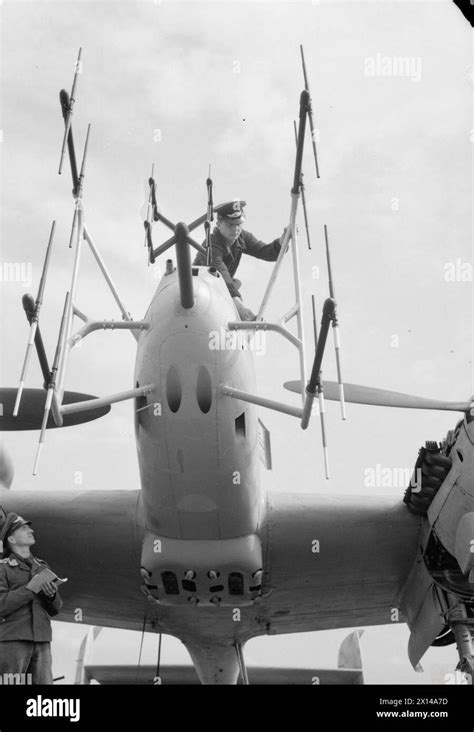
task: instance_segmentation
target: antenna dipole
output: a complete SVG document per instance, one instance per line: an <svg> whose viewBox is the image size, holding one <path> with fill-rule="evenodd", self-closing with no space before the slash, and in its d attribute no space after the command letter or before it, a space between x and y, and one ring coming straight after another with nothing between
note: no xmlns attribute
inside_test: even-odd
<svg viewBox="0 0 474 732"><path fill-rule="evenodd" d="M56 376L58 371L62 340L66 324L66 317L69 307L70 292L67 292L64 305L57 345L49 382L47 388L47 392L42 424L40 435L33 471L33 475L37 474L40 456L44 441L47 424L56 387Z"/></svg>
<svg viewBox="0 0 474 732"><path fill-rule="evenodd" d="M69 243L69 248L72 248L72 243L77 222L78 210L82 196L85 173L88 146L91 124L89 123L87 131L80 173L77 188L75 192L75 207Z"/></svg>
<svg viewBox="0 0 474 732"><path fill-rule="evenodd" d="M327 441L325 423L325 405L323 385L321 378L321 372L320 370L316 383L316 392L318 397L322 442L325 470L325 475L326 479L329 479L329 459ZM318 340L315 298L313 293L311 297L312 303L313 326L315 346L315 353L317 350Z"/></svg>
<svg viewBox="0 0 474 732"><path fill-rule="evenodd" d="M339 392L342 420L346 419L344 388L342 377L340 354L340 349L339 326L336 311L334 311L334 317L332 321L333 336L334 340L337 374L339 388ZM335 301L335 293L332 272L329 243L327 228L325 223L324 230L327 262L330 297Z"/></svg>
<svg viewBox="0 0 474 732"><path fill-rule="evenodd" d="M206 220L204 223L206 242L207 256L207 266L212 266L212 246L210 230L211 223L214 219L213 200L213 184L211 176L211 164L209 164L208 175L206 182L207 192L207 205Z"/></svg>
<svg viewBox="0 0 474 732"><path fill-rule="evenodd" d="M307 91L309 96L308 105L308 112L311 134L313 153L315 162L316 172L318 180L320 176L319 171L318 160L316 146L316 134L313 117L311 98L306 67L303 46L300 44L300 48L302 63L305 87Z"/></svg>
<svg viewBox="0 0 474 732"><path fill-rule="evenodd" d="M144 226L146 234L146 243L148 246L148 264L155 264L155 256L151 232L152 226L152 222L160 220L156 198L156 184L154 178L154 163L152 166L152 176L148 179L149 189L149 203L147 213L147 218L144 222ZM151 217L149 217L151 212Z"/></svg>
<svg viewBox="0 0 474 732"><path fill-rule="evenodd" d="M318 338L317 324L316 311L315 302L315 298L314 294L311 295L312 303L312 307L313 325L314 341L315 349L317 348Z"/></svg>
<svg viewBox="0 0 474 732"><path fill-rule="evenodd" d="M149 244L148 227L151 226L152 201L152 190L150 185L149 189L147 209L146 215L145 226L145 238L144 245L145 247ZM154 178L154 162L151 169L151 175L150 177L153 182ZM151 263L149 258L148 265Z"/></svg>
<svg viewBox="0 0 474 732"><path fill-rule="evenodd" d="M55 229L56 221L53 219L51 230L47 247L37 296L34 309L30 321L30 330L25 357L20 378L20 383L16 398L13 413L13 417L17 416L28 369L32 350L34 344L39 322L39 317L50 259L51 252Z"/></svg>
<svg viewBox="0 0 474 732"><path fill-rule="evenodd" d="M305 187L303 181L303 172L301 169L300 174L300 189L302 200L304 219L308 249L311 250L310 236L307 212L305 191ZM293 122L295 139L296 147L298 147L298 138L297 125L295 119Z"/></svg>
<svg viewBox="0 0 474 732"><path fill-rule="evenodd" d="M69 99L69 103L65 120L65 130L62 144L58 174L61 174L65 151L66 142L68 138L75 99L74 95L76 87L78 75L80 73L82 48L79 48L79 50L75 68L75 72L71 92Z"/></svg>

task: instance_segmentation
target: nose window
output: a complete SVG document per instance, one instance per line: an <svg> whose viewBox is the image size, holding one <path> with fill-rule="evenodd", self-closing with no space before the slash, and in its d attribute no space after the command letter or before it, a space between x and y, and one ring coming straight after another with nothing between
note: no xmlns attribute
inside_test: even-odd
<svg viewBox="0 0 474 732"><path fill-rule="evenodd" d="M166 380L166 395L169 407L172 412L176 413L180 407L182 396L182 391L181 380L177 369L175 366L171 366L168 372Z"/></svg>
<svg viewBox="0 0 474 732"><path fill-rule="evenodd" d="M179 594L179 588L177 579L175 573L171 571L163 571L161 575L162 580L166 594L170 594L175 595Z"/></svg>
<svg viewBox="0 0 474 732"><path fill-rule="evenodd" d="M239 572L231 572L228 577L228 587L230 595L244 595L244 588L243 575Z"/></svg>
<svg viewBox="0 0 474 732"><path fill-rule="evenodd" d="M207 413L210 409L212 402L212 386L210 374L205 366L200 366L198 371L196 385L196 394L198 403L200 408L203 413Z"/></svg>

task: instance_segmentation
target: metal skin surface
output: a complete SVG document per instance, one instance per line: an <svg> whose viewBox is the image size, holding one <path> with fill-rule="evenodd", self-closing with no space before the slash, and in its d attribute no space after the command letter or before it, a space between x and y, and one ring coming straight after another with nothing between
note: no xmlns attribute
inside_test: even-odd
<svg viewBox="0 0 474 732"><path fill-rule="evenodd" d="M401 596L401 605L411 632L408 650L411 663L415 668L429 647L446 626L446 597L441 588L448 589L453 579L452 568L432 574L426 565L424 553L433 535L457 563L461 573L469 580L461 585L457 576L458 589L474 598L474 577L471 573L474 566L473 544L474 540L474 422L466 416L459 426L459 432L450 452L452 466L432 502L423 523L420 545L416 553L413 566Z"/></svg>
<svg viewBox="0 0 474 732"><path fill-rule="evenodd" d="M140 592L139 563L143 531L139 491L67 492L4 492L0 502L7 511L14 509L32 520L38 536L37 555L48 559L58 574L69 577L69 582L61 589L65 605L60 620L139 630L147 611L147 629L171 634L181 639L190 652L202 681L209 683L227 683L235 681L237 672L232 645L262 634L276 634L390 623L392 609L398 607L398 594L409 572L419 537L419 519L410 515L400 501L342 496L322 496L309 493L273 494L261 535L264 551L266 571L263 586L263 600L252 606L239 608L239 621L230 607L177 607L149 604ZM312 551L314 538L320 542L319 554Z"/></svg>
<svg viewBox="0 0 474 732"><path fill-rule="evenodd" d="M139 339L135 372L135 384L155 383L156 389L139 408L136 421L137 446L147 528L160 536L187 539L222 539L254 533L258 525L261 507L261 499L258 478L259 461L257 423L257 409L252 405L240 404L217 393L219 383L256 391L253 357L248 349L210 349L210 338L238 317L223 280L210 275L203 266L194 278L195 302L191 309L184 309L179 302L177 273L165 275L145 317L152 325ZM206 414L200 408L197 396L198 374L203 367L211 378L211 404ZM172 367L179 382L180 402L178 410L173 413L167 399L167 377ZM237 434L235 422L245 411L245 437ZM240 484L236 483L235 473L239 473Z"/></svg>
<svg viewBox="0 0 474 732"><path fill-rule="evenodd" d="M464 419L454 447L451 451L452 467L431 505L428 512L430 524L435 527L437 534L446 550L456 557L456 532L462 517L474 511L474 421L468 422Z"/></svg>
<svg viewBox="0 0 474 732"><path fill-rule="evenodd" d="M135 400L135 429L142 491L46 492L1 491L0 504L32 519L38 537L37 554L45 557L59 575L70 577L62 589L65 604L60 620L128 629L146 628L179 637L188 649L202 683L236 683L240 671L235 647L260 634L277 634L392 623L420 541L421 519L411 514L399 498L328 495L309 493L264 493L259 480L258 407L223 395L222 385L256 393L253 354L241 344L236 348L223 347L227 323L239 319L223 280L202 267L193 269L194 307L181 307L177 272L165 274L144 319L150 324L138 339L134 385L155 384L153 393ZM220 571L219 561L226 564L222 572L241 571L245 585L245 595L234 598L223 590L220 605L210 605L208 571ZM196 572L198 604L191 604L181 584L185 568ZM180 595L164 595L161 572L171 566L177 577ZM159 603L141 592L140 565L146 568ZM249 589L255 567L264 569L260 587L253 595Z"/></svg>

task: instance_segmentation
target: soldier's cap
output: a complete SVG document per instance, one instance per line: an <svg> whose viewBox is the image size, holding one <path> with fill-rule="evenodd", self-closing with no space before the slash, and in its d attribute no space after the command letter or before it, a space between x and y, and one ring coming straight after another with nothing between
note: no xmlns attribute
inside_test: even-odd
<svg viewBox="0 0 474 732"><path fill-rule="evenodd" d="M246 201L234 199L231 201L220 204L214 207L214 211L221 219L233 223L242 223L244 216L243 208L246 206Z"/></svg>
<svg viewBox="0 0 474 732"><path fill-rule="evenodd" d="M28 521L18 514L14 512L11 512L6 515L6 518L0 530L0 539L4 544L9 536L15 531L19 528L25 525L31 525L31 521Z"/></svg>

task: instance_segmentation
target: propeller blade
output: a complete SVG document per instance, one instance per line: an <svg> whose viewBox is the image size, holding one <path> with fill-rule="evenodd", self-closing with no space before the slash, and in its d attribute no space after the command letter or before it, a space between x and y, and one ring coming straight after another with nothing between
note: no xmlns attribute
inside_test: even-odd
<svg viewBox="0 0 474 732"><path fill-rule="evenodd" d="M457 411L467 413L471 408L471 402L450 402L421 397L378 388L348 383L344 383L344 392L345 400L351 403L390 407L420 409L429 409L445 411ZM340 397L338 382L328 381L323 381L324 397L329 400L339 401ZM290 391L301 394L301 386L300 381L290 381L284 383L284 387Z"/></svg>

